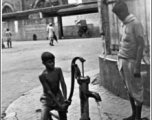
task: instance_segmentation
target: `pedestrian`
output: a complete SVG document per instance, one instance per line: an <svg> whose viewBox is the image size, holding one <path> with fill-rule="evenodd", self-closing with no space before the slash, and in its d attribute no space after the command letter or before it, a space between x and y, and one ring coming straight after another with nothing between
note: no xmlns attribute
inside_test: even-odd
<svg viewBox="0 0 152 120"><path fill-rule="evenodd" d="M132 114L130 117L126 118L123 119L125 120L141 120L141 115L143 99L143 83L141 77L140 71L141 69L141 61L143 56L144 42L144 38L143 27L141 23L134 15L129 13L128 8L126 3L121 1L117 1L112 10L116 15L123 23L122 30L122 37L120 43L120 49L118 53L118 63L117 61L119 71L122 78L123 78L129 97L132 109Z"/></svg>
<svg viewBox="0 0 152 120"><path fill-rule="evenodd" d="M47 27L48 38L50 41L50 45L53 46L54 46L53 41L54 43L54 29L52 23L50 23Z"/></svg>
<svg viewBox="0 0 152 120"><path fill-rule="evenodd" d="M67 104L67 88L64 79L62 71L63 70L59 67L55 67L55 57L52 53L48 52L43 52L41 56L42 62L43 64L46 68L41 74L39 77L39 79L43 87L43 94L40 99L40 100L42 103L42 108L41 120L52 120L52 118L50 114L48 113L52 110L56 110L58 111L60 120L67 120L67 108L69 104ZM60 84L61 84L62 89L62 93L60 89Z"/></svg>
<svg viewBox="0 0 152 120"><path fill-rule="evenodd" d="M8 48L12 48L12 42L11 38L12 34L10 30L9 29L8 27L6 30L6 34L5 32L7 40L7 44Z"/></svg>
<svg viewBox="0 0 152 120"><path fill-rule="evenodd" d="M5 45L3 39L2 40L2 49L6 48L5 47Z"/></svg>

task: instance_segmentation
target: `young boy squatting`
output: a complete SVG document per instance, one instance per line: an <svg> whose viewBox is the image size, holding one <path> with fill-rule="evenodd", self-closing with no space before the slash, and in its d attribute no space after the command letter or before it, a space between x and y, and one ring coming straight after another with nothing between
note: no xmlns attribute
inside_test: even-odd
<svg viewBox="0 0 152 120"><path fill-rule="evenodd" d="M52 53L48 52L44 52L41 57L43 65L47 68L40 74L39 79L43 87L43 94L40 99L40 100L42 103L42 107L41 120L48 120L48 119L52 120L52 118L49 112L52 110L57 110L59 114L60 120L67 120L67 110L68 104L64 102L67 101L67 88L64 79L63 74L61 68L57 67L55 67L55 57ZM61 84L62 92L61 92L60 88L60 84Z"/></svg>

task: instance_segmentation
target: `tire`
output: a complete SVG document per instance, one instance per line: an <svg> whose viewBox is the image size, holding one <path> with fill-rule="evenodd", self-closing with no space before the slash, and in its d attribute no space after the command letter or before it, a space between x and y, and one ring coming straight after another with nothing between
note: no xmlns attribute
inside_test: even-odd
<svg viewBox="0 0 152 120"><path fill-rule="evenodd" d="M86 37L90 38L91 36L92 38L92 32L88 29L86 33Z"/></svg>

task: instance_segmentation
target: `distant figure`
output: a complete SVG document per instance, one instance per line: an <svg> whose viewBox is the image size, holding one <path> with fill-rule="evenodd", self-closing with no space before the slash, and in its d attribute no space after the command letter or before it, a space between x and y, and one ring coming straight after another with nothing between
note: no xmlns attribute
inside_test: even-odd
<svg viewBox="0 0 152 120"><path fill-rule="evenodd" d="M50 45L53 46L54 46L53 41L54 43L54 29L52 23L50 23L47 27L48 38L50 41Z"/></svg>
<svg viewBox="0 0 152 120"><path fill-rule="evenodd" d="M33 34L33 40L36 41L37 39L37 35L35 34Z"/></svg>
<svg viewBox="0 0 152 120"><path fill-rule="evenodd" d="M8 27L6 30L6 34L5 32L7 39L7 44L8 48L12 48L12 42L11 38L12 34L10 30L9 29Z"/></svg>
<svg viewBox="0 0 152 120"><path fill-rule="evenodd" d="M140 21L133 15L129 13L128 8L125 2L121 2L119 1L118 3L117 1L112 10L116 15L123 23L122 30L122 35L120 44L120 48L118 54L118 68L121 76L123 80L127 90L131 106L132 110L132 115L127 118L122 119L124 120L142 120L141 115L143 100L143 94L144 90L143 86L143 82L141 78L141 61L143 57L144 43L144 36L143 27Z"/></svg>
<svg viewBox="0 0 152 120"><path fill-rule="evenodd" d="M2 40L2 49L6 48L5 47L5 45L3 39Z"/></svg>
<svg viewBox="0 0 152 120"><path fill-rule="evenodd" d="M58 111L60 120L67 120L67 109L69 105L69 102L67 100L67 88L64 79L62 71L63 70L59 67L55 67L55 57L52 53L48 52L44 52L41 56L42 62L46 69L40 74L39 79L43 87L43 95L42 95L40 100L42 103L42 109L41 120L53 120L50 114L48 113L52 110L56 110ZM62 93L60 89L60 85L61 85L62 91Z"/></svg>

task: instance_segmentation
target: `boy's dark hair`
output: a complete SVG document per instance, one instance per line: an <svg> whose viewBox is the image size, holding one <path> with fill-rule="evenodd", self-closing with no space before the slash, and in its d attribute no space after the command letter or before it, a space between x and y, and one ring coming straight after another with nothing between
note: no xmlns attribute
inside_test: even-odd
<svg viewBox="0 0 152 120"><path fill-rule="evenodd" d="M116 2L116 3L113 8L112 10L115 14L116 13L120 11L123 11L124 12L128 11L128 7L126 3L121 1L120 1Z"/></svg>
<svg viewBox="0 0 152 120"><path fill-rule="evenodd" d="M6 31L9 31L9 28L7 28Z"/></svg>
<svg viewBox="0 0 152 120"><path fill-rule="evenodd" d="M55 58L55 57L52 53L48 52L43 52L41 56L42 62L45 62L51 59L52 60L56 59Z"/></svg>

